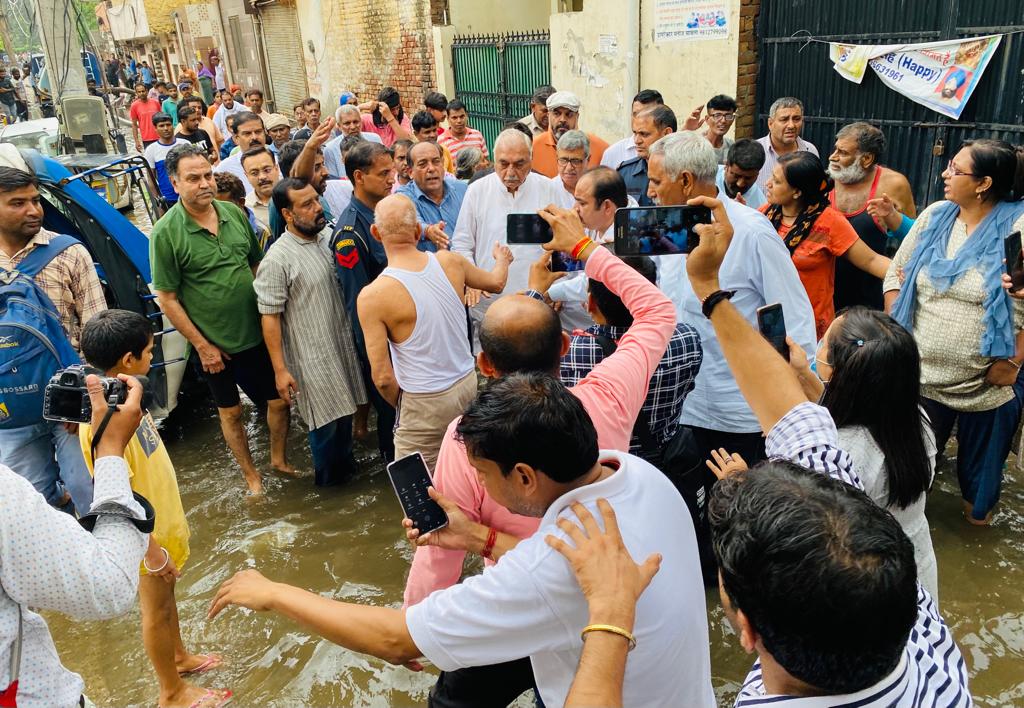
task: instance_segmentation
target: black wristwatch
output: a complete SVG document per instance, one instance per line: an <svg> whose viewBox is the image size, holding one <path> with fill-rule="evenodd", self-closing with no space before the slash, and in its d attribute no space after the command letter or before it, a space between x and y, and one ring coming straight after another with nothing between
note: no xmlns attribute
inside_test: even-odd
<svg viewBox="0 0 1024 708"><path fill-rule="evenodd" d="M730 299L734 296L736 291L732 290L716 290L702 300L702 312L705 317L710 319L714 309L721 301Z"/></svg>

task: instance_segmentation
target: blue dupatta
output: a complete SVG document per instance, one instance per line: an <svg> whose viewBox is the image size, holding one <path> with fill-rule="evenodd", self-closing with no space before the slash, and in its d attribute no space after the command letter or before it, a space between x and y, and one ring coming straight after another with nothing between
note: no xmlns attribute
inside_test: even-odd
<svg viewBox="0 0 1024 708"><path fill-rule="evenodd" d="M944 293L969 270L976 267L980 270L986 289L983 320L985 327L981 342L981 355L989 357L1004 358L1016 355L1016 347L1012 308L1009 296L1001 286L1004 253L1003 240L1011 233L1014 222L1024 214L1024 202L999 202L974 230L964 244L951 259L946 257L951 231L960 209L954 202L942 201L932 209L928 224L918 235L915 247L904 268L905 278L899 295L892 309L892 317L908 330L913 332L913 319L918 276L924 269L938 293Z"/></svg>

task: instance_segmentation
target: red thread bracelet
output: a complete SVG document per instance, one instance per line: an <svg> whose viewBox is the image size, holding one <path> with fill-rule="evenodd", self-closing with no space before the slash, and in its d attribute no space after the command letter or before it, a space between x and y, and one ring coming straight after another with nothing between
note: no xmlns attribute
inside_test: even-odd
<svg viewBox="0 0 1024 708"><path fill-rule="evenodd" d="M574 259L578 259L579 254L580 254L592 240L588 237L584 237L574 246L569 255Z"/></svg>
<svg viewBox="0 0 1024 708"><path fill-rule="evenodd" d="M484 547L481 553L482 557L489 560L492 560L492 554L497 538L497 531L492 526L489 530L488 536Z"/></svg>

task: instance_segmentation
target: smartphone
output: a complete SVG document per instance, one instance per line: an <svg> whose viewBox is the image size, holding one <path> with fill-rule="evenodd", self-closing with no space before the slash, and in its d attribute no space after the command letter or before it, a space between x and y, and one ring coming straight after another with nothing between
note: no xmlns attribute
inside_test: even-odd
<svg viewBox="0 0 1024 708"><path fill-rule="evenodd" d="M1006 271L1010 275L1012 284L1011 288L1014 292L1024 286L1024 254L1022 254L1022 236L1019 230L1008 235L1004 241L1004 247L1006 266Z"/></svg>
<svg viewBox="0 0 1024 708"><path fill-rule="evenodd" d="M417 452L387 464L387 472L406 517L412 520L421 535L443 528L448 524L448 519L442 508L428 495L427 488L432 485L429 471L421 454Z"/></svg>
<svg viewBox="0 0 1024 708"><path fill-rule="evenodd" d="M789 360L789 347L786 341L787 336L783 312L782 303L776 303L757 308L757 314L758 328L761 333L784 359Z"/></svg>
<svg viewBox="0 0 1024 708"><path fill-rule="evenodd" d="M535 213L508 213L507 218L507 244L512 245L535 244L543 244L552 240L553 234L550 226L542 217Z"/></svg>
<svg viewBox="0 0 1024 708"><path fill-rule="evenodd" d="M619 256L688 254L699 245L699 237L693 230L694 225L711 223L711 211L708 207L679 205L680 206L620 208L615 213L615 253Z"/></svg>

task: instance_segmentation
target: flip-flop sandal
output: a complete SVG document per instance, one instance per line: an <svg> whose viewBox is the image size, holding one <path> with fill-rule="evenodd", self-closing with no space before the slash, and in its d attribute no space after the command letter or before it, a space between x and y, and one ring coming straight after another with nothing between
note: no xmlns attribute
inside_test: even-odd
<svg viewBox="0 0 1024 708"><path fill-rule="evenodd" d="M232 691L224 689L208 689L202 696L190 705L190 708L221 708L231 703L233 699L233 695Z"/></svg>
<svg viewBox="0 0 1024 708"><path fill-rule="evenodd" d="M192 669L179 672L180 676L198 675L215 669L222 665L223 661L222 657L217 654L208 654L206 655L200 655L205 657L204 661Z"/></svg>

